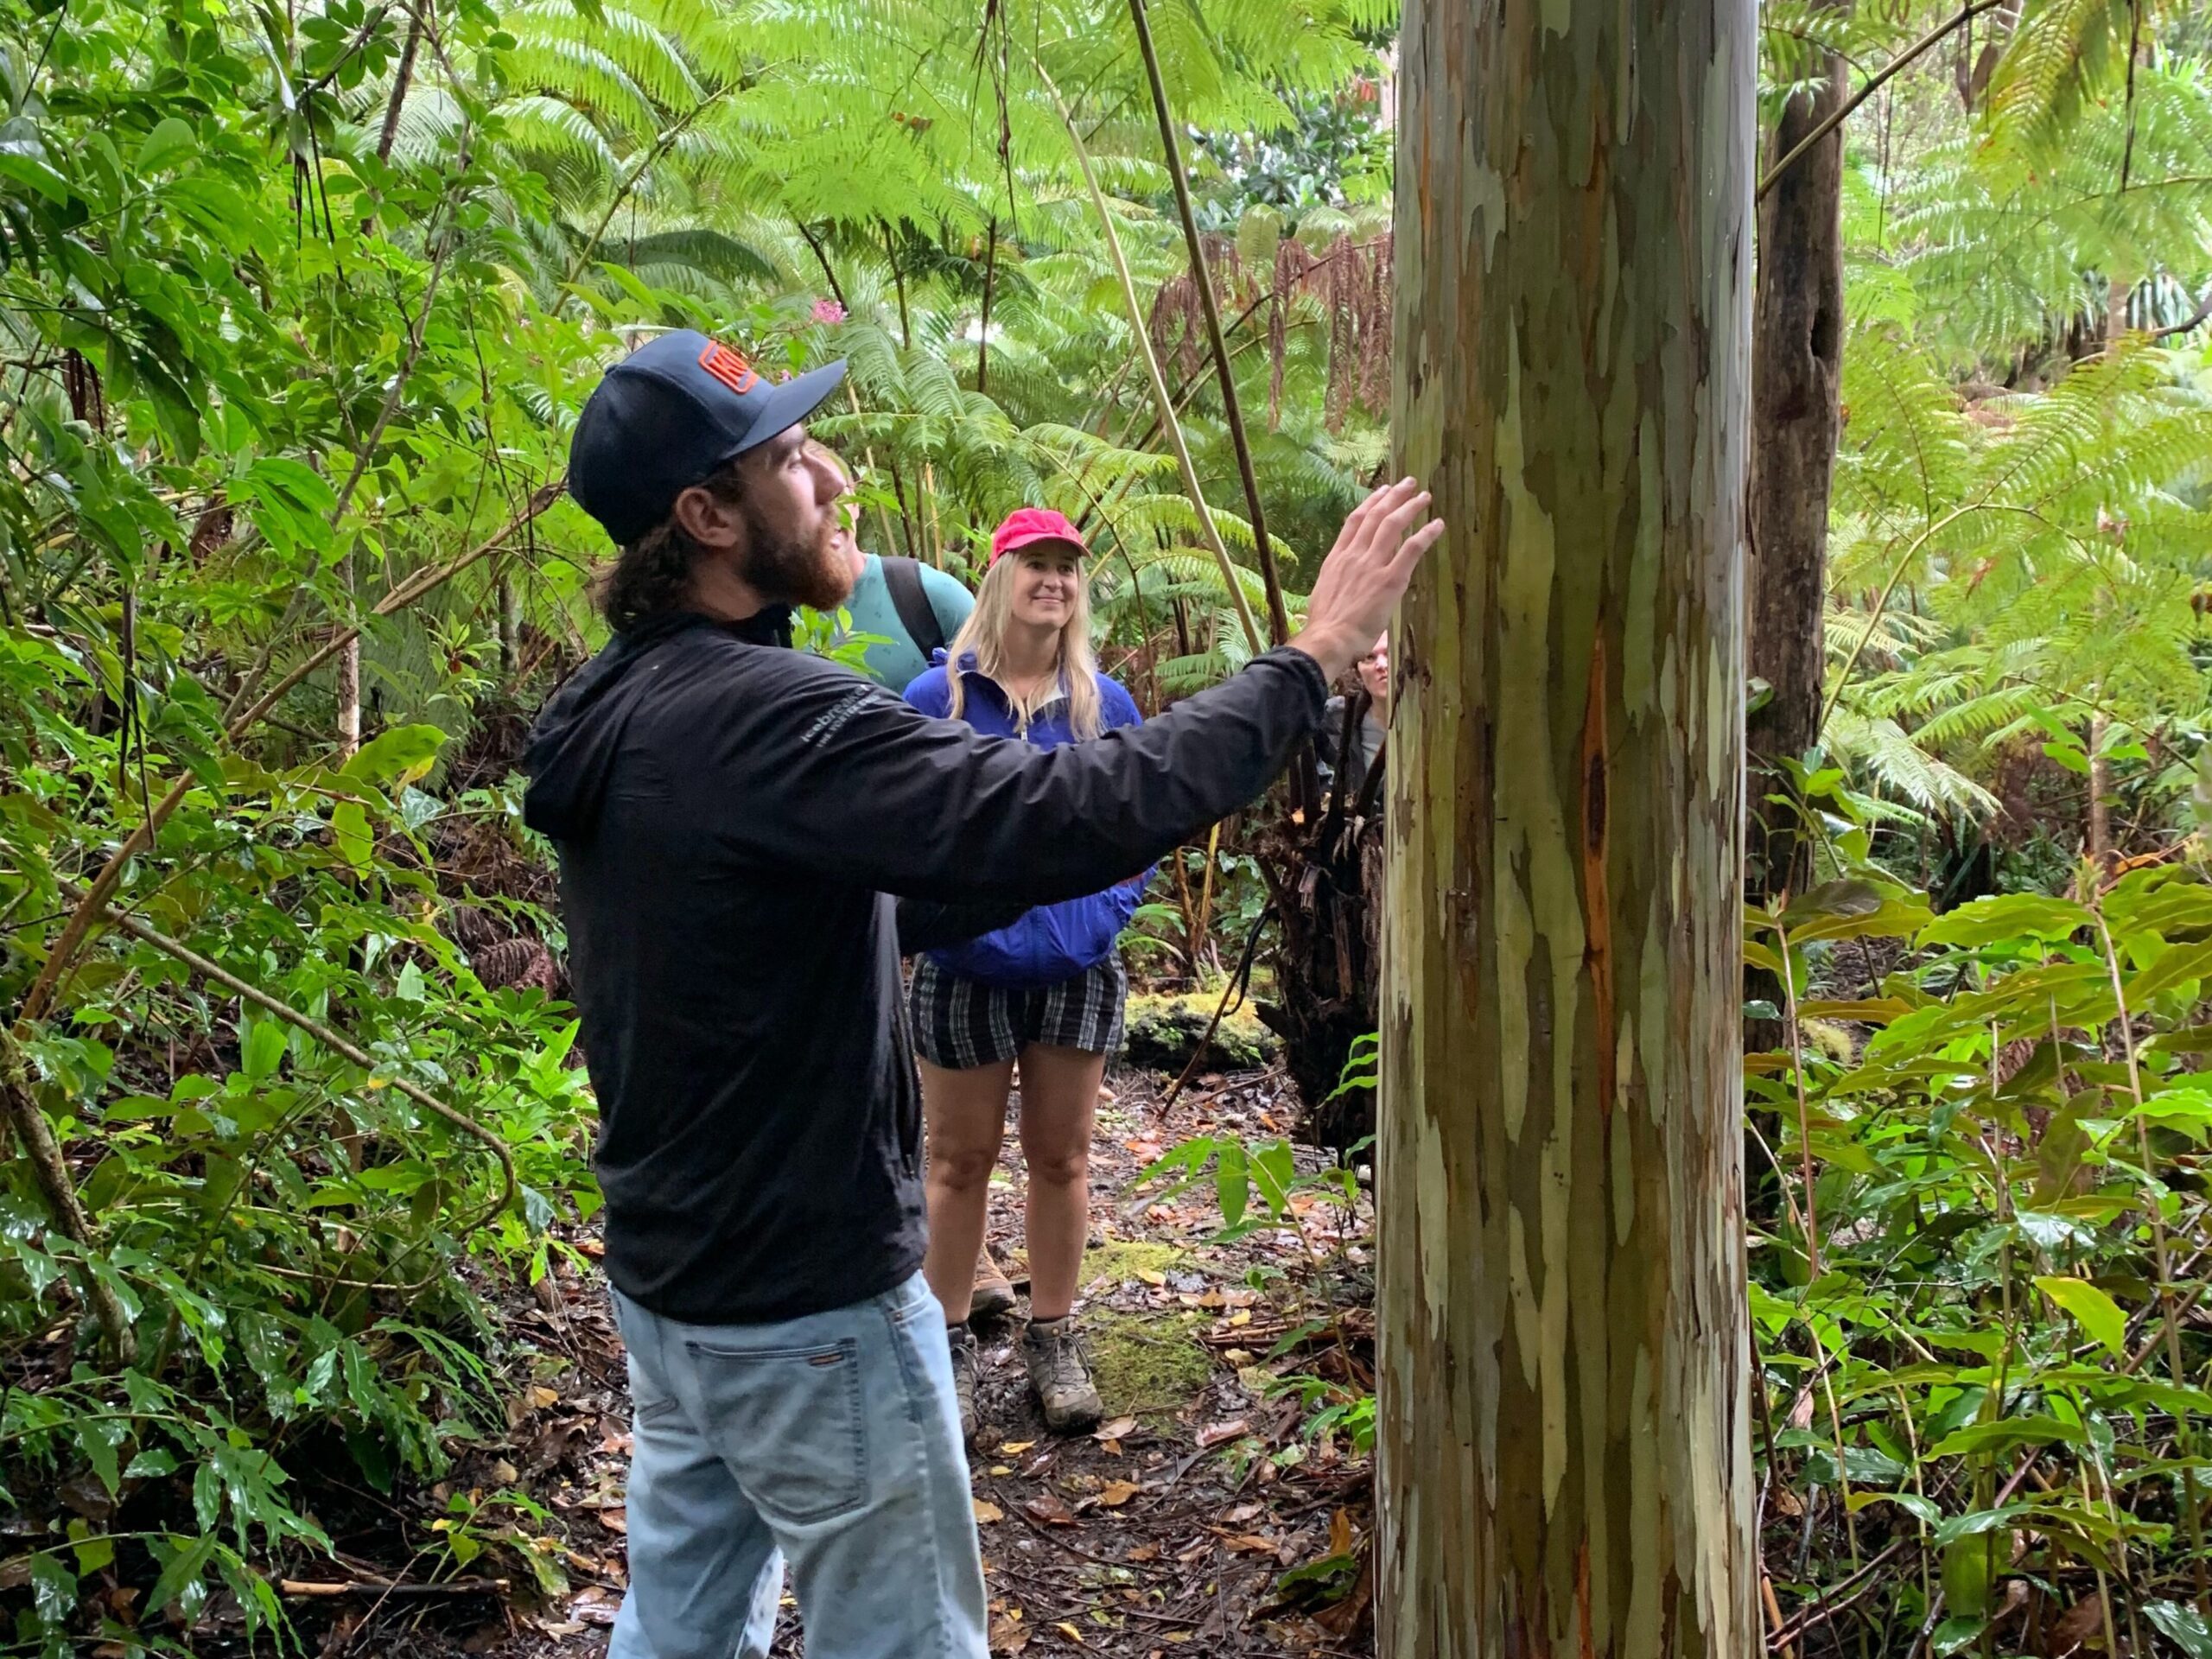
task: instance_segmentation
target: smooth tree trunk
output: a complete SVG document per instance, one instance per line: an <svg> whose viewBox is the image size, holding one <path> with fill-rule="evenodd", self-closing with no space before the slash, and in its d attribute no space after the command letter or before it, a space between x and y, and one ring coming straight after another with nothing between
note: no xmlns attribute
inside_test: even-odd
<svg viewBox="0 0 2212 1659"><path fill-rule="evenodd" d="M1809 883L1812 849L1802 812L1774 763L1800 757L1818 741L1821 719L1825 664L1826 551L1834 461L1839 429L1839 385L1843 328L1840 212L1843 144L1840 128L1809 149L1778 178L1760 203L1753 333L1750 487L1749 651L1751 676L1762 684L1747 721L1751 762L1748 884L1754 899L1803 891ZM1840 106L1846 92L1843 61L1829 54L1825 82L1790 99L1770 139L1770 162L1784 157Z"/></svg>
<svg viewBox="0 0 2212 1659"><path fill-rule="evenodd" d="M1738 1024L1743 664L1741 611L1755 32L1751 0L1413 0L1405 12L1398 166L1395 425L1401 467L1429 481L1451 531L1409 594L1396 627L1381 1078L1377 1619L1384 1659L1753 1655L1762 1645L1753 1601Z"/></svg>

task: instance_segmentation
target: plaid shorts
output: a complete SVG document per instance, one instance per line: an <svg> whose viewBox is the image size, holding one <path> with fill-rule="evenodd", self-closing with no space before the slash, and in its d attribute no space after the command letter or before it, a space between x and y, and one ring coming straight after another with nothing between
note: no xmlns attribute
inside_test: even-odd
<svg viewBox="0 0 2212 1659"><path fill-rule="evenodd" d="M963 1070L1009 1060L1032 1043L1111 1055L1122 1042L1128 977L1116 954L1078 975L1046 986L1027 988L995 988L946 971L925 955L915 963L910 994L910 1012L916 1048L921 1058L944 1070Z"/></svg>

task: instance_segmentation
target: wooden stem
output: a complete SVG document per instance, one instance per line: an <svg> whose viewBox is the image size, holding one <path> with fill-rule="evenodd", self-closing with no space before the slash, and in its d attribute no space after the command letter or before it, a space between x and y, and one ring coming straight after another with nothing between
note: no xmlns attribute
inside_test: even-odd
<svg viewBox="0 0 2212 1659"><path fill-rule="evenodd" d="M1146 12L1145 0L1129 0L1130 11L1146 69L1163 147L1224 407L1226 422L1246 499L1268 607L1272 643L1279 646L1287 641L1291 632L1282 591L1265 525L1264 512L1230 361L1224 340L1218 304L1195 217L1172 114Z"/></svg>
<svg viewBox="0 0 2212 1659"><path fill-rule="evenodd" d="M1137 350L1148 373L1162 429L1169 442L1205 541L1217 559L1233 611L1250 650L1255 654L1267 648L1242 585L1240 572L1228 554L1201 489L1168 386L1152 345L1145 317L1109 211L1071 110L1039 62L1033 67L1055 101L1097 216L1128 312Z"/></svg>

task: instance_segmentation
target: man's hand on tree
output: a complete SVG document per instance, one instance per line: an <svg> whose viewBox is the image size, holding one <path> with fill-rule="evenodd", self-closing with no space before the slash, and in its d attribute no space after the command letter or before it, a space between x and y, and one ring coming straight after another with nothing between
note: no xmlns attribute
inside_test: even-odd
<svg viewBox="0 0 2212 1659"><path fill-rule="evenodd" d="M1423 555L1444 535L1443 521L1425 519L1432 496L1409 476L1371 493L1351 512L1319 571L1307 603L1305 626L1289 645L1315 658L1332 682L1348 671L1372 648Z"/></svg>

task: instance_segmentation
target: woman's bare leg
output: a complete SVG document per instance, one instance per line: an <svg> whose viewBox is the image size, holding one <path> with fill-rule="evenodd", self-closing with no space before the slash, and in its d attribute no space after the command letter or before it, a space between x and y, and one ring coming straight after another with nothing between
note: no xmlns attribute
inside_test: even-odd
<svg viewBox="0 0 2212 1659"><path fill-rule="evenodd" d="M1088 1161L1096 1107L1106 1062L1103 1053L1034 1044L1022 1050L1020 1135L1027 1166L1026 1231L1031 1282L1031 1318L1037 1320L1055 1320L1071 1312L1090 1226Z"/></svg>
<svg viewBox="0 0 2212 1659"><path fill-rule="evenodd" d="M952 1071L918 1061L925 1106L928 1152L925 1188L929 1230L924 1273L944 1308L948 1325L963 1325L969 1316L977 1265L987 1224L988 1182L1001 1147L1013 1060Z"/></svg>

